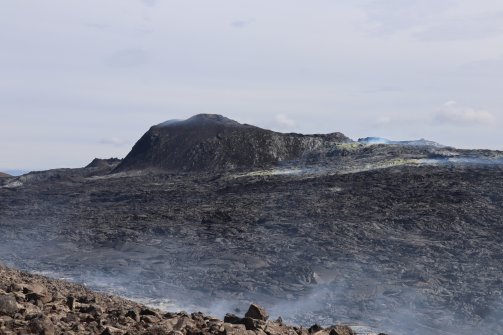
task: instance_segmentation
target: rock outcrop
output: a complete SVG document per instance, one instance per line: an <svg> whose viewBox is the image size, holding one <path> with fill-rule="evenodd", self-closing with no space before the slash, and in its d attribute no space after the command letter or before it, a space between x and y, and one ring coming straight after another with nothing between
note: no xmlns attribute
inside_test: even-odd
<svg viewBox="0 0 503 335"><path fill-rule="evenodd" d="M319 135L305 135L293 133L280 133L245 124L241 124L220 115L206 114L200 114L183 121L174 120L165 122L150 128L133 147L131 151L115 171L139 170L151 168L165 170L183 171L220 170L224 169L268 167L284 162L299 160L304 155L323 148L327 148L339 143L352 142L349 138L340 133L335 133Z"/></svg>
<svg viewBox="0 0 503 335"><path fill-rule="evenodd" d="M105 159L95 158L84 168L113 168L117 166L122 160L118 158L113 158Z"/></svg>
<svg viewBox="0 0 503 335"><path fill-rule="evenodd" d="M308 329L285 325L281 319L274 321L267 321L267 312L260 306L252 304L244 318L226 316L224 321L199 313L171 313L152 308L124 299L91 291L81 286L39 276L31 275L4 267L0 265L0 334L40 334L44 335L67 334L79 334L124 335L128 334L161 335L305 335L313 334L320 335L354 335L353 331L348 326L335 326L324 328L315 325Z"/></svg>

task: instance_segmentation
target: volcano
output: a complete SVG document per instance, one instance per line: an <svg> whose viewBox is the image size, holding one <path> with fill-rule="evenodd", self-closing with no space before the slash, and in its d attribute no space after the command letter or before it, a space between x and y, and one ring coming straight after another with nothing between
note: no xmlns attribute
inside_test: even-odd
<svg viewBox="0 0 503 335"><path fill-rule="evenodd" d="M307 153L332 146L336 144L353 142L341 133L307 135L292 133L280 133L246 124L242 124L220 115L212 114L198 114L186 120L171 120L152 127L144 134L117 168L116 172L132 170L153 169L182 171L225 170L240 168L263 168L277 165L283 162L298 160Z"/></svg>

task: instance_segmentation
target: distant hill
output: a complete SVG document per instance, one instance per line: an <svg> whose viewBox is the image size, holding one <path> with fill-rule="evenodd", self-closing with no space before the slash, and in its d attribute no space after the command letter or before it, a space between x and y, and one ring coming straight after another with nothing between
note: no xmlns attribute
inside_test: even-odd
<svg viewBox="0 0 503 335"><path fill-rule="evenodd" d="M281 162L294 160L298 159L308 152L342 143L353 142L341 133L306 135L291 133L280 133L245 124L241 124L235 121L219 115L211 114L200 114L185 120L171 120L152 127L144 134L120 164L115 171L121 171L151 168L166 170L187 171L266 167L275 165Z"/></svg>
<svg viewBox="0 0 503 335"><path fill-rule="evenodd" d="M92 162L87 165L86 168L112 168L118 165L121 161L121 159L116 158L112 158L106 159L95 158Z"/></svg>
<svg viewBox="0 0 503 335"><path fill-rule="evenodd" d="M0 172L0 178L5 178L12 177L12 176L6 173L4 173Z"/></svg>

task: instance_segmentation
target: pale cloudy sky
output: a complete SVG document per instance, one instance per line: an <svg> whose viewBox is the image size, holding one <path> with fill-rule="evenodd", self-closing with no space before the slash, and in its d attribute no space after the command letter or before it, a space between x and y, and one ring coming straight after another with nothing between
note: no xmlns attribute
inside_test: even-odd
<svg viewBox="0 0 503 335"><path fill-rule="evenodd" d="M96 157L125 156L135 142L151 125L175 118L185 118L198 113L218 113L240 121L276 130L310 133L340 131L351 137L381 136L393 139L414 139L422 137L458 147L503 149L503 1L497 0L202 0L91 0L79 1L57 0L0 0L0 169L42 169L83 166Z"/></svg>

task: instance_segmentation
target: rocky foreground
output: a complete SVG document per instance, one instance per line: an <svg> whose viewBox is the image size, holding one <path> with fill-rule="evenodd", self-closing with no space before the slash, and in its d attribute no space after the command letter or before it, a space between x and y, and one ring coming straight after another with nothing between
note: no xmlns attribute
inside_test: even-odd
<svg viewBox="0 0 503 335"><path fill-rule="evenodd" d="M231 335L259 334L278 335L282 334L351 335L355 334L348 326L334 326L326 328L314 325L308 329L284 325L280 317L277 321L268 321L268 313L261 307L252 303L244 318L228 313L223 320L198 313L188 314L184 312L168 313L155 309L118 297L94 292L82 286L10 269L0 265L0 335L15 334L41 334L45 335L62 334L98 334L107 335L111 334L190 335L204 335L208 334Z"/></svg>

